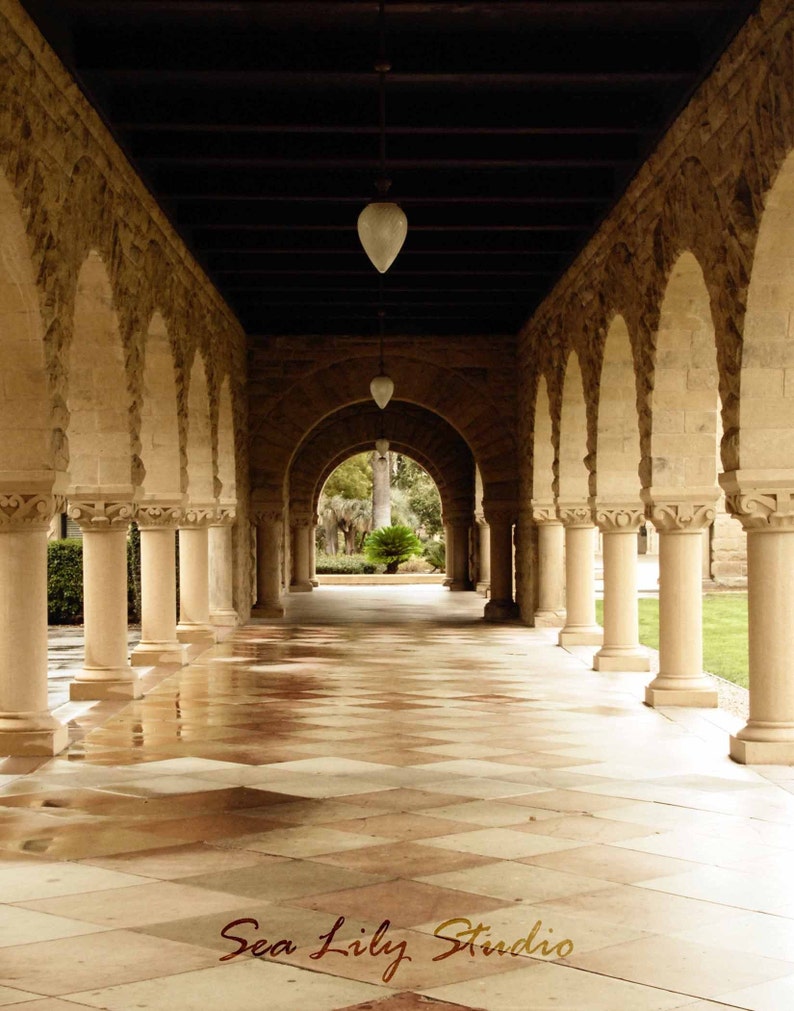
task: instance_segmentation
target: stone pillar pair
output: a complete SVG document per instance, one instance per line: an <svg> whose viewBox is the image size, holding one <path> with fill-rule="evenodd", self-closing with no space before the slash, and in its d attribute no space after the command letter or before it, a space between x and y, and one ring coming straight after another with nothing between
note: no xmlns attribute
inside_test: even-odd
<svg viewBox="0 0 794 1011"><path fill-rule="evenodd" d="M475 516L476 522L476 531L478 539L478 561L479 569L476 590L486 596L490 596L491 565L490 548L491 534L490 527L483 515L478 514Z"/></svg>
<svg viewBox="0 0 794 1011"><path fill-rule="evenodd" d="M466 591L472 589L469 568L469 532L472 522L472 513L461 512L444 517L446 570L447 577L444 583L451 591Z"/></svg>
<svg viewBox="0 0 794 1011"><path fill-rule="evenodd" d="M490 597L484 609L484 618L489 621L505 621L518 617L519 611L513 597L513 526L516 520L517 508L513 503L491 502L485 500L483 504L484 518L490 529Z"/></svg>
<svg viewBox="0 0 794 1011"><path fill-rule="evenodd" d="M535 625L556 627L565 623L565 529L553 504L533 503L532 519L537 528L538 571L537 586L537 604L534 614Z"/></svg>
<svg viewBox="0 0 794 1011"><path fill-rule="evenodd" d="M283 533L283 511L276 507L255 506L253 516L256 532L256 600L251 617L268 619L284 617L284 608L281 596L281 564Z"/></svg>
<svg viewBox="0 0 794 1011"><path fill-rule="evenodd" d="M291 593L302 592L311 592L314 588L312 567L313 547L315 536L314 524L309 513L299 510L291 511L290 516L291 539L292 545L292 571L289 589Z"/></svg>

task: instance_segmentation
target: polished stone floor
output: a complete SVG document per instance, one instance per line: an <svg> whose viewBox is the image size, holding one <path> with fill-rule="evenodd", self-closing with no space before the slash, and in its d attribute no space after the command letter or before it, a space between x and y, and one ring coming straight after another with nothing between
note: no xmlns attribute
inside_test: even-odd
<svg viewBox="0 0 794 1011"><path fill-rule="evenodd" d="M325 588L292 598L285 623L247 625L189 666L151 683L145 699L124 705L67 705L74 745L55 760L0 760L0 1006L50 1011L75 1008L259 1011L407 1011L455 1009L593 1011L732 1008L777 1011L794 1005L794 779L791 769L743 768L725 757L731 718L718 711L652 711L639 701L648 674L602 675L588 669L587 652L567 653L554 646L554 631L480 622L483 598L432 587Z"/></svg>

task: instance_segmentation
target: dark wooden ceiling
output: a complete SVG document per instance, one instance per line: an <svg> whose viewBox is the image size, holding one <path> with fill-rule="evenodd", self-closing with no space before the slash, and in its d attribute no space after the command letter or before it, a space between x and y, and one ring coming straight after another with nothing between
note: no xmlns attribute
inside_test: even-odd
<svg viewBox="0 0 794 1011"><path fill-rule="evenodd" d="M585 242L757 3L749 0L385 0L386 48L393 68L387 79L387 157L393 197L410 219L406 245L382 283L387 333L418 335L514 334ZM277 334L372 334L377 331L378 275L359 246L355 226L359 211L373 195L378 166L377 0L23 0L24 5L103 116L145 181L254 340Z"/></svg>

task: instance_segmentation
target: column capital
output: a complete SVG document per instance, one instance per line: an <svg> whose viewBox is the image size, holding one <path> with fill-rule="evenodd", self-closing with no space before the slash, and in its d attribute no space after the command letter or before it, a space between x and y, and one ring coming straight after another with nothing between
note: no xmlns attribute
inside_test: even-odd
<svg viewBox="0 0 794 1011"><path fill-rule="evenodd" d="M117 530L126 530L134 517L135 507L131 501L113 501L95 498L85 499L69 499L67 510L69 517L78 524L83 532L107 532Z"/></svg>
<svg viewBox="0 0 794 1011"><path fill-rule="evenodd" d="M145 529L163 528L174 529L179 526L182 515L182 507L180 502L160 502L152 501L136 503L134 518L139 527Z"/></svg>
<svg viewBox="0 0 794 1011"><path fill-rule="evenodd" d="M557 513L557 508L554 503L537 501L531 503L531 508L527 511L532 522L537 525L543 525L550 524L559 525L561 521Z"/></svg>
<svg viewBox="0 0 794 1011"><path fill-rule="evenodd" d="M65 499L61 496L37 492L33 493L17 492L0 492L0 532L19 532L28 530L47 529L53 516L65 509Z"/></svg>
<svg viewBox="0 0 794 1011"><path fill-rule="evenodd" d="M592 502L592 517L599 530L604 533L627 532L637 532L645 520L645 512L643 506L639 503L606 503Z"/></svg>
<svg viewBox="0 0 794 1011"><path fill-rule="evenodd" d="M443 524L453 526L451 527L470 526L473 522L473 513L469 512L457 512L448 515L444 513L443 520Z"/></svg>
<svg viewBox="0 0 794 1011"><path fill-rule="evenodd" d="M567 527L591 527L594 525L591 505L589 502L573 502L571 503L558 503L556 509L557 518Z"/></svg>
<svg viewBox="0 0 794 1011"><path fill-rule="evenodd" d="M281 509L262 507L255 507L252 513L252 519L255 525L274 525L283 522L283 512Z"/></svg>
<svg viewBox="0 0 794 1011"><path fill-rule="evenodd" d="M656 498L652 489L643 489L641 496L645 506L645 515L659 531L667 533L703 530L713 522L715 517L717 496L716 492L710 497L703 495L688 495L682 494Z"/></svg>
<svg viewBox="0 0 794 1011"><path fill-rule="evenodd" d="M216 513L216 507L214 503L203 503L201 504L189 504L184 507L178 524L180 528L195 529L206 528L213 524Z"/></svg>
<svg viewBox="0 0 794 1011"><path fill-rule="evenodd" d="M497 523L513 524L517 520L518 510L518 504L512 501L484 499L482 504L483 508L483 512L486 522L490 525Z"/></svg>
<svg viewBox="0 0 794 1011"><path fill-rule="evenodd" d="M300 528L305 528L313 526L313 514L309 511L301 510L297 510L290 513L290 526Z"/></svg>
<svg viewBox="0 0 794 1011"><path fill-rule="evenodd" d="M740 521L746 531L773 531L794 530L794 475L787 472L772 473L732 471L718 476L725 493L727 510Z"/></svg>
<svg viewBox="0 0 794 1011"><path fill-rule="evenodd" d="M236 520L236 504L221 504L215 509L213 518L210 521L210 526L215 527L221 527L232 526Z"/></svg>

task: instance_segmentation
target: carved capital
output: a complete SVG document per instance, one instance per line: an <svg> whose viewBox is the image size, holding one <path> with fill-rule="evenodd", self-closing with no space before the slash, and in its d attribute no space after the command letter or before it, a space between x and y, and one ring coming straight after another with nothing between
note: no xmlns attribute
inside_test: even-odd
<svg viewBox="0 0 794 1011"><path fill-rule="evenodd" d="M252 520L254 525L258 526L262 525L271 526L281 523L283 520L283 514L281 510L271 509L256 509L252 515Z"/></svg>
<svg viewBox="0 0 794 1011"><path fill-rule="evenodd" d="M214 516L210 524L212 526L232 526L236 520L236 506L232 505L223 505L214 510Z"/></svg>
<svg viewBox="0 0 794 1011"><path fill-rule="evenodd" d="M557 514L557 507L552 503L539 503L532 503L531 516L532 521L537 525L556 524L560 524L560 519Z"/></svg>
<svg viewBox="0 0 794 1011"><path fill-rule="evenodd" d="M593 518L600 531L605 533L629 531L634 532L638 531L645 519L644 510L640 504L635 505L617 504L603 504L595 503L592 512Z"/></svg>
<svg viewBox="0 0 794 1011"><path fill-rule="evenodd" d="M701 530L706 528L714 521L716 510L714 502L696 502L684 500L665 502L654 502L646 504L645 515L660 532L673 532L689 530Z"/></svg>
<svg viewBox="0 0 794 1011"><path fill-rule="evenodd" d="M490 525L499 524L511 525L516 522L518 514L518 504L512 501L502 500L491 500L485 499L482 503L484 517L486 522Z"/></svg>
<svg viewBox="0 0 794 1011"><path fill-rule="evenodd" d="M753 531L794 529L794 475L786 474L774 475L735 471L720 475L720 482L725 491L726 509L740 521L746 530Z"/></svg>
<svg viewBox="0 0 794 1011"><path fill-rule="evenodd" d="M290 514L290 526L303 529L313 526L313 517L311 513L303 511L295 511Z"/></svg>
<svg viewBox="0 0 794 1011"><path fill-rule="evenodd" d="M0 532L16 532L37 529L47 530L54 514L64 511L66 501L60 496L37 493L28 494L22 493L5 493L0 493Z"/></svg>
<svg viewBox="0 0 794 1011"><path fill-rule="evenodd" d="M577 503L558 503L556 512L559 520L567 527L589 527L594 526L591 505L586 502L579 502Z"/></svg>
<svg viewBox="0 0 794 1011"><path fill-rule="evenodd" d="M182 516L181 506L176 504L152 503L137 504L135 511L135 520L138 526L143 529L156 528L167 528L174 529L178 527Z"/></svg>
<svg viewBox="0 0 794 1011"><path fill-rule="evenodd" d="M216 513L216 508L214 504L195 504L186 506L183 510L179 523L179 528L194 529L198 529L210 526L214 521Z"/></svg>
<svg viewBox="0 0 794 1011"><path fill-rule="evenodd" d="M70 519L77 523L83 532L99 532L117 530L126 530L134 517L135 507L132 502L119 502L96 499L89 500L69 500L67 511Z"/></svg>

